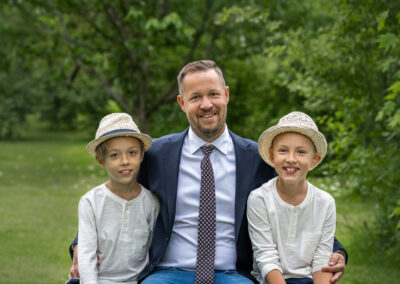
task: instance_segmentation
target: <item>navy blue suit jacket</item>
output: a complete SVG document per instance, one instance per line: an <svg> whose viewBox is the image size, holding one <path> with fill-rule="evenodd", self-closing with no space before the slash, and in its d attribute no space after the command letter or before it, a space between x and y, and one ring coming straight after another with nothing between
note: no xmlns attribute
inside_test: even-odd
<svg viewBox="0 0 400 284"><path fill-rule="evenodd" d="M160 201L160 213L156 223L152 245L150 252L150 264L142 274L144 276L151 272L158 264L164 255L171 234L175 216L179 167L182 146L188 130L181 133L168 135L154 140L152 145L146 154L140 170L138 181L144 186L157 194ZM248 277L252 267L252 251L248 231L248 227L246 215L246 206L247 198L251 190L255 189L274 176L274 170L265 163L258 154L257 145L254 141L242 138L230 132L234 146L236 158L236 186L231 186L234 191L236 187L235 208L235 233L237 256L236 265L238 272Z"/></svg>
<svg viewBox="0 0 400 284"><path fill-rule="evenodd" d="M150 251L150 260L149 264L141 273L140 278L142 279L154 270L162 259L167 247L174 223L177 193L177 189L181 151L188 129L180 133L167 135L153 140L153 144L145 154L138 177L138 181L144 186L157 194L160 202L160 212L155 226L152 244ZM249 278L254 279L250 274L253 260L251 244L248 232L248 224L246 214L246 208L247 198L250 192L275 176L275 171L262 160L258 152L257 143L251 140L240 137L231 132L229 132L233 141L236 158L236 186L231 189L236 190L235 201L235 235L237 256L236 263L236 268L239 273ZM345 252L341 244L335 238L334 251L341 250ZM71 246L70 251L72 257L72 255ZM75 244L77 239L72 243Z"/></svg>

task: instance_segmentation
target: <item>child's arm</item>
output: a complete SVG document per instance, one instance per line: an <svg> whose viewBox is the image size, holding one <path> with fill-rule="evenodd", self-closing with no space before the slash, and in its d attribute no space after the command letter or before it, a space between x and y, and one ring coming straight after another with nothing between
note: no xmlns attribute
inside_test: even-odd
<svg viewBox="0 0 400 284"><path fill-rule="evenodd" d="M265 203L262 196L254 190L249 196L247 204L247 208L248 228L253 250L255 264L256 264L261 274L262 278L266 278L272 272L271 277L273 277L277 271L283 279L279 255L276 245L273 238L272 231Z"/></svg>
<svg viewBox="0 0 400 284"><path fill-rule="evenodd" d="M281 272L279 270L275 269L271 271L266 275L265 280L266 280L268 284L286 284L286 283L283 277Z"/></svg>
<svg viewBox="0 0 400 284"><path fill-rule="evenodd" d="M78 258L79 260L78 265L81 283L90 284L97 284L97 235L95 216L93 211L92 204L86 198L81 198L78 208L79 222L79 234L78 239L79 243L78 250Z"/></svg>
<svg viewBox="0 0 400 284"><path fill-rule="evenodd" d="M323 272L320 270L313 273L313 284L330 284L330 280L332 276L332 273L328 272Z"/></svg>
<svg viewBox="0 0 400 284"><path fill-rule="evenodd" d="M321 269L322 267L327 265L333 250L334 235L336 226L336 212L335 203L332 197L327 203L327 209L324 222L323 227L321 238L317 247L313 258L312 265L313 279L314 283L329 283L333 273L327 272L322 272Z"/></svg>

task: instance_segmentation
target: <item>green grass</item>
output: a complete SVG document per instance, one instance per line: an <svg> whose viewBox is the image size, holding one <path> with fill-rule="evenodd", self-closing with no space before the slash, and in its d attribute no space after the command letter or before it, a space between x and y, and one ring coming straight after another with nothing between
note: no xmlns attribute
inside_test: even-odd
<svg viewBox="0 0 400 284"><path fill-rule="evenodd" d="M66 133L44 133L42 140L35 137L29 140L6 142L0 142L0 244L0 283L64 283L71 264L67 249L69 244L75 236L77 228L77 207L80 196L89 189L105 180L104 172L85 151L85 140L82 136Z"/></svg>
<svg viewBox="0 0 400 284"><path fill-rule="evenodd" d="M106 174L86 152L84 148L90 137L79 133L37 131L22 140L0 142L0 283L26 284L31 283L65 283L71 263L67 248L77 231L77 207L80 196L88 190L106 180ZM374 217L375 206L373 202L352 201L345 197L337 197L338 222L336 235L349 252L350 258L346 272L340 283L392 283L400 277L400 273L395 264L381 251L374 249L367 250L371 241L363 223L371 225Z"/></svg>
<svg viewBox="0 0 400 284"><path fill-rule="evenodd" d="M344 276L341 279L340 284L369 284L396 283L395 279L399 279L400 275L399 265L383 250L376 245L374 238L374 221L378 212L376 202L370 201L355 200L348 195L344 190L337 189L333 191L328 191L335 197L337 214L336 236L347 250L349 257ZM329 186L320 185L321 189ZM318 186L318 181L314 183Z"/></svg>

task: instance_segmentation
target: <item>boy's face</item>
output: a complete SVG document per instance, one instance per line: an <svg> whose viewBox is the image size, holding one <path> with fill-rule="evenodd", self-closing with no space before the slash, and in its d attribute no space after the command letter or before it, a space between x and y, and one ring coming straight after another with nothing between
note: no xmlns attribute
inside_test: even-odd
<svg viewBox="0 0 400 284"><path fill-rule="evenodd" d="M130 137L116 137L107 141L107 153L103 161L97 158L98 163L107 170L111 182L114 186L125 185L135 182L137 174L144 156L143 149L140 143L136 138Z"/></svg>
<svg viewBox="0 0 400 284"><path fill-rule="evenodd" d="M272 147L269 151L270 159L272 162L276 171L279 175L279 179L283 182L290 183L302 183L306 180L307 172L319 162L321 158L321 155L315 152L313 143L309 138L301 134L293 132L286 132L275 137Z"/></svg>

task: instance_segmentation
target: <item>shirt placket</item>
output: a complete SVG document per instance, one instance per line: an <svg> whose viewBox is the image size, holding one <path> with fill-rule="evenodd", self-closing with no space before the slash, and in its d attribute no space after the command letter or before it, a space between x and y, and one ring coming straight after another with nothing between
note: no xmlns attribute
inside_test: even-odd
<svg viewBox="0 0 400 284"><path fill-rule="evenodd" d="M287 241L288 244L294 244L296 239L296 230L298 219L298 211L296 207L291 207L290 210L290 217L288 234Z"/></svg>
<svg viewBox="0 0 400 284"><path fill-rule="evenodd" d="M123 207L122 221L122 225L121 232L124 239L128 236L129 213L130 209L130 205L129 203L125 203Z"/></svg>

